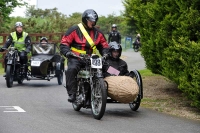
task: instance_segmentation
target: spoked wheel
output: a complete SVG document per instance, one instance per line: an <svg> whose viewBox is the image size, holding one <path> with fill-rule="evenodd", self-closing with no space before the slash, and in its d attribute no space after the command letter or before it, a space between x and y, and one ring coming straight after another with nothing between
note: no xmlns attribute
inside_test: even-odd
<svg viewBox="0 0 200 133"><path fill-rule="evenodd" d="M91 108L94 118L100 120L103 116L105 112L107 99L107 90L105 86L105 82L104 82L103 78L96 78L93 82L93 89L91 91L91 104L92 108Z"/></svg>
<svg viewBox="0 0 200 133"><path fill-rule="evenodd" d="M14 77L13 72L13 67L11 65L7 65L6 72L6 84L8 88L11 88L13 85L13 81Z"/></svg>
<svg viewBox="0 0 200 133"><path fill-rule="evenodd" d="M63 81L63 72L61 70L57 70L60 72L57 72L57 77L58 85L62 85Z"/></svg>
<svg viewBox="0 0 200 133"><path fill-rule="evenodd" d="M131 77L137 82L139 89L139 93L137 97L133 102L129 103L129 105L132 111L134 111L138 110L138 109L140 106L141 100L143 97L143 88L142 79L140 73L136 70L134 70L129 73L131 73Z"/></svg>

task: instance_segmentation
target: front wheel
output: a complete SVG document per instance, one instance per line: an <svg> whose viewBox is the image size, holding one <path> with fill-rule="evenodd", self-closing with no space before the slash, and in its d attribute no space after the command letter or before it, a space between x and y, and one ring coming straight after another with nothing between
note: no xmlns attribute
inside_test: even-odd
<svg viewBox="0 0 200 133"><path fill-rule="evenodd" d="M137 45L134 46L134 51L137 52L139 51L139 46Z"/></svg>
<svg viewBox="0 0 200 133"><path fill-rule="evenodd" d="M59 71L55 73L57 73L57 77L58 85L62 85L63 81L63 72L60 70L56 70Z"/></svg>
<svg viewBox="0 0 200 133"><path fill-rule="evenodd" d="M13 81L14 77L13 72L13 66L9 65L7 65L6 72L6 84L8 88L11 88L13 85Z"/></svg>
<svg viewBox="0 0 200 133"><path fill-rule="evenodd" d="M103 116L105 112L107 99L107 91L104 80L102 79L104 78L97 78L93 80L93 87L91 91L91 103L92 109L91 107L92 113L94 118L100 120Z"/></svg>

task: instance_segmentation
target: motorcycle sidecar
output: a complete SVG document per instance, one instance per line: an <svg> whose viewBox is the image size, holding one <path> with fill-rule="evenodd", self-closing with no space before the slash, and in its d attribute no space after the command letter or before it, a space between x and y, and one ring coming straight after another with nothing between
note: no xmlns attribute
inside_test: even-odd
<svg viewBox="0 0 200 133"><path fill-rule="evenodd" d="M134 101L130 102L129 105L132 111L137 111L140 106L141 100L143 97L143 87L142 78L139 72L140 71L135 70L131 71L130 72L130 77L134 78L132 79L135 80L138 86L139 90L139 92L137 96ZM107 103L120 103L120 102L113 99L109 97L107 99ZM107 87L108 87L108 83L106 82Z"/></svg>
<svg viewBox="0 0 200 133"><path fill-rule="evenodd" d="M30 80L46 80L50 81L51 79L56 77L59 85L61 85L63 81L64 63L65 60L60 54L56 53L56 45L57 44L49 43L44 46L43 46L40 44L32 44L32 56L30 60L30 70L29 74Z"/></svg>

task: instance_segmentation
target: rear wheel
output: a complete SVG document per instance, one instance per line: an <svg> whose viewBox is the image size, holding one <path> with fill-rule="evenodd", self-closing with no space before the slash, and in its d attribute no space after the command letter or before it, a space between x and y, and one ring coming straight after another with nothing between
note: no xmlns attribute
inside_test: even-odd
<svg viewBox="0 0 200 133"><path fill-rule="evenodd" d="M11 88L13 85L13 81L14 77L13 72L13 66L9 65L7 65L6 72L6 84L8 88Z"/></svg>
<svg viewBox="0 0 200 133"><path fill-rule="evenodd" d="M91 91L91 99L92 113L95 119L96 119L100 120L103 116L105 112L107 99L107 91L104 80L102 79L104 78L96 78L93 82L93 87Z"/></svg>

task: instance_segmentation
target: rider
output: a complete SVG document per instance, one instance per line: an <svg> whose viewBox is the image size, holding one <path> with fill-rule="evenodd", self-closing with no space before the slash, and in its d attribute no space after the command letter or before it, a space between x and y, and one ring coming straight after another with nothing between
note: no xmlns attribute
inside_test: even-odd
<svg viewBox="0 0 200 133"><path fill-rule="evenodd" d="M30 37L27 33L23 31L23 26L22 22L16 22L15 25L15 31L9 34L8 38L4 45L0 50L0 52L2 52L10 46L13 46L18 49L20 57L20 63L23 64L27 64L28 59L27 55L31 50L31 41ZM5 69L4 71L6 72L7 59L8 55L9 54L7 54L4 59ZM5 77L6 75L7 74L2 75ZM24 69L27 70L27 69L28 68Z"/></svg>
<svg viewBox="0 0 200 133"><path fill-rule="evenodd" d="M141 39L141 37L139 33L136 35L136 38L133 44L133 47L134 49L136 44L138 46L141 47L140 37Z"/></svg>
<svg viewBox="0 0 200 133"><path fill-rule="evenodd" d="M121 45L114 41L115 42L110 42L109 45L110 46L109 53L109 57L105 60L106 64L105 62L103 68L103 73L104 77L113 76L113 75L118 76L118 75L121 76L125 76L123 75L129 76L129 73L127 64L124 60L120 59L121 53L122 53L122 49Z"/></svg>
<svg viewBox="0 0 200 133"><path fill-rule="evenodd" d="M75 78L79 71L82 65L83 66L84 65L82 61L72 56L71 57L72 53L78 55L83 54L87 54L91 55L94 51L95 53L95 48L97 48L102 56L105 56L108 51L109 46L108 45L105 38L103 33L97 28L95 26L98 20L98 14L92 9L88 9L83 12L82 17L82 23L81 23L77 25L73 26L67 30L66 34L62 37L60 46L61 52L64 55L68 58L68 68L66 71L66 88L69 95L68 99L69 103L75 101L76 97L77 84ZM84 33L82 33L83 28L86 30L90 38L94 44L95 45L90 44L87 40ZM83 27L80 26L82 25Z"/></svg>
<svg viewBox="0 0 200 133"><path fill-rule="evenodd" d="M112 30L109 34L108 39L108 43L115 41L119 44L121 44L121 37L120 32L117 31L117 25L115 24L112 25Z"/></svg>

